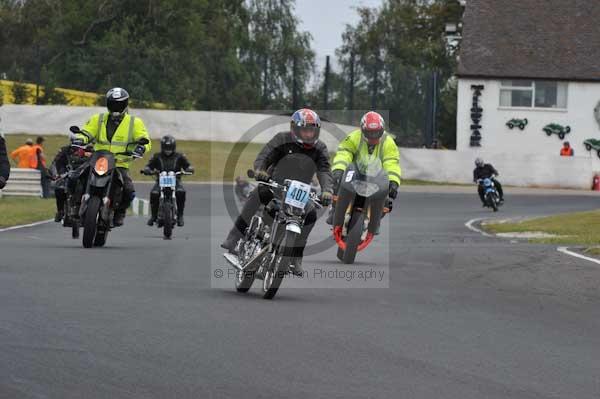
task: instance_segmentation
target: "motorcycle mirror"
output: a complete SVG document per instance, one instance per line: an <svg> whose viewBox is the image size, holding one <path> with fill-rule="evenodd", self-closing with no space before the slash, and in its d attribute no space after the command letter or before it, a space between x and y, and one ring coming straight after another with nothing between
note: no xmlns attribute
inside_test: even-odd
<svg viewBox="0 0 600 399"><path fill-rule="evenodd" d="M142 138L138 140L138 144L143 145L145 145L149 143L149 140L146 138Z"/></svg>
<svg viewBox="0 0 600 399"><path fill-rule="evenodd" d="M255 176L254 170L250 169L248 169L247 172L247 176L250 178L254 178Z"/></svg>
<svg viewBox="0 0 600 399"><path fill-rule="evenodd" d="M70 126L69 130L70 130L72 133L77 134L81 133L81 131L79 127L75 126Z"/></svg>

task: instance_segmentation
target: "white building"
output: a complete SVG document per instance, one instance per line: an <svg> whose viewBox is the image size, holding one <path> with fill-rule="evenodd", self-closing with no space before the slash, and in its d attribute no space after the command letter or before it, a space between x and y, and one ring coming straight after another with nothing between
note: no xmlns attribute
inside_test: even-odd
<svg viewBox="0 0 600 399"><path fill-rule="evenodd" d="M463 23L463 34L458 72L457 151L470 150L538 155L558 155L564 141L569 141L578 157L600 156L595 150L587 151L584 141L591 138L600 139L600 1L564 0L469 0L466 5ZM513 129L506 125L512 120Z"/></svg>

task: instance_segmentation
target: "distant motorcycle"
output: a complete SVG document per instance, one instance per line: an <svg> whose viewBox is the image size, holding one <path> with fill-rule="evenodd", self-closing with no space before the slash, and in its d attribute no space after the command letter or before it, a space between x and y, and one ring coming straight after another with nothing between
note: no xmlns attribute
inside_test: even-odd
<svg viewBox="0 0 600 399"><path fill-rule="evenodd" d="M484 203L487 208L492 208L494 212L497 212L499 207L501 204L499 194L492 179L490 178L478 179L478 184L483 187L484 193Z"/></svg>
<svg viewBox="0 0 600 399"><path fill-rule="evenodd" d="M150 173L147 173L142 170L142 174L158 176L158 181L160 189L159 211L157 217L157 225L159 228L163 227L163 234L165 239L171 239L172 235L172 231L176 223L177 208L176 201L176 194L177 176L182 175L190 175L194 172L181 170L176 172L170 171L159 171L155 170Z"/></svg>
<svg viewBox="0 0 600 399"><path fill-rule="evenodd" d="M337 258L346 264L354 263L357 252L364 250L371 242L378 231L382 216L389 211L387 194L389 187L389 178L379 159L376 159L364 164L351 163L343 175L338 192L333 221L333 235L338 247Z"/></svg>
<svg viewBox="0 0 600 399"><path fill-rule="evenodd" d="M116 167L115 155L126 155L134 159L139 158L133 152L129 151L114 154L105 150L99 150L93 152L86 166L88 170L88 175L79 213L83 228L83 246L87 248L104 246L109 232L114 215L114 210L118 207L122 194L122 178ZM77 126L73 126L69 129L75 134L82 134L88 138L92 144L95 140L92 136L80 130ZM135 142L127 143L126 149L131 145L148 145L149 139L143 138ZM121 184L114 184L117 180L121 180Z"/></svg>
<svg viewBox="0 0 600 399"><path fill-rule="evenodd" d="M283 186L274 181L258 183L272 188L275 192L274 199L253 216L243 238L238 241L236 248L237 256L228 253L224 254L228 262L237 269L235 287L238 292L248 292L256 278L263 280L263 298L272 299L276 294L284 277L288 273L292 258L292 250L304 226L304 216L307 208L311 203L317 207L321 207L316 194L310 185L298 181L285 179ZM248 176L254 178L254 172L249 169Z"/></svg>

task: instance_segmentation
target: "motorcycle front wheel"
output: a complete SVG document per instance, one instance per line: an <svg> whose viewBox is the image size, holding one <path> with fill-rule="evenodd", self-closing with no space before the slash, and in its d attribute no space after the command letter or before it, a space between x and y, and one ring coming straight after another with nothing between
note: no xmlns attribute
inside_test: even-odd
<svg viewBox="0 0 600 399"><path fill-rule="evenodd" d="M354 263L355 259L361 239L364 225L364 212L353 211L353 213L348 224L347 232L349 232L345 238L346 246L346 250L338 249L338 258L345 264L350 264Z"/></svg>
<svg viewBox="0 0 600 399"><path fill-rule="evenodd" d="M277 292L285 275L289 270L292 258L291 256L296 240L296 234L286 230L285 235L269 268L265 274L263 281L263 299L273 299Z"/></svg>
<svg viewBox="0 0 600 399"><path fill-rule="evenodd" d="M84 230L83 235L83 244L84 248L90 248L94 246L94 242L97 230L97 225L99 210L100 210L101 200L98 196L91 196L88 201L87 208L85 214L83 226Z"/></svg>
<svg viewBox="0 0 600 399"><path fill-rule="evenodd" d="M165 202L162 204L163 216L163 234L165 239L171 239L172 235L173 225L174 220L173 217L173 210L171 202Z"/></svg>

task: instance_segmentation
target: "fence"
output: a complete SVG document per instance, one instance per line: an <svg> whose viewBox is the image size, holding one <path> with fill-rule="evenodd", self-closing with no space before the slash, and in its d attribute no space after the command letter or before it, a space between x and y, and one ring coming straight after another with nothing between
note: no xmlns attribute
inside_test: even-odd
<svg viewBox="0 0 600 399"><path fill-rule="evenodd" d="M12 168L11 171L10 177L4 189L0 191L0 195L13 196L22 196L41 197L42 195L41 180L41 175L39 170L34 169Z"/></svg>

